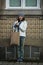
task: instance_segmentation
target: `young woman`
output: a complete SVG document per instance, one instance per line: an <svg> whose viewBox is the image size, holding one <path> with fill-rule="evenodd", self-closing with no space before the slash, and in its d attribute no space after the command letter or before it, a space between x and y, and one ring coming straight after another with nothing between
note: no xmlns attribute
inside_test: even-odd
<svg viewBox="0 0 43 65"><path fill-rule="evenodd" d="M24 46L26 35L27 23L24 16L24 13L19 13L17 21L14 22L13 27L14 31L19 32L20 40L18 47L18 57L17 61L23 61L24 57Z"/></svg>

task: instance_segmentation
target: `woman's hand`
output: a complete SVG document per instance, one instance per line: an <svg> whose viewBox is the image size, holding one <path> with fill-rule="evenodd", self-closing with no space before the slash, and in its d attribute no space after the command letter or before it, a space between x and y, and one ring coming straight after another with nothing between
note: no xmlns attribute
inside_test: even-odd
<svg viewBox="0 0 43 65"><path fill-rule="evenodd" d="M16 23L16 26L19 26L19 23Z"/></svg>
<svg viewBox="0 0 43 65"><path fill-rule="evenodd" d="M16 25L19 25L19 23L16 23Z"/></svg>
<svg viewBox="0 0 43 65"><path fill-rule="evenodd" d="M17 28L19 25L19 23L16 23Z"/></svg>

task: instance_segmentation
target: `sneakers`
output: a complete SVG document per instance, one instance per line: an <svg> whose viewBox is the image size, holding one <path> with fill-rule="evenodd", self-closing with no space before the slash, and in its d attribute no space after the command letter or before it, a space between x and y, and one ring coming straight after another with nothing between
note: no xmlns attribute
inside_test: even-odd
<svg viewBox="0 0 43 65"><path fill-rule="evenodd" d="M17 62L23 62L23 59L19 58L18 60L17 58Z"/></svg>

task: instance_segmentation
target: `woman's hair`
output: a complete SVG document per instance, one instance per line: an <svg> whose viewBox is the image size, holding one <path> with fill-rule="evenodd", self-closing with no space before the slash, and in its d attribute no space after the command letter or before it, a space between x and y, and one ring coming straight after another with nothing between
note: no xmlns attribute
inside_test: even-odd
<svg viewBox="0 0 43 65"><path fill-rule="evenodd" d="M25 17L23 17L21 21L24 21L25 19ZM17 18L18 22L20 21L19 17Z"/></svg>

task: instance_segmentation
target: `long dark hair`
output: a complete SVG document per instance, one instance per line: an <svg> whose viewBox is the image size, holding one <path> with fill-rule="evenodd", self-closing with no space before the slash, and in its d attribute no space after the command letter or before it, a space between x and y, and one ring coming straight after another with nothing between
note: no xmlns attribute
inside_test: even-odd
<svg viewBox="0 0 43 65"><path fill-rule="evenodd" d="M19 16L17 19L19 23L20 22ZM24 18L20 21L23 21L25 20L25 17L23 17Z"/></svg>

